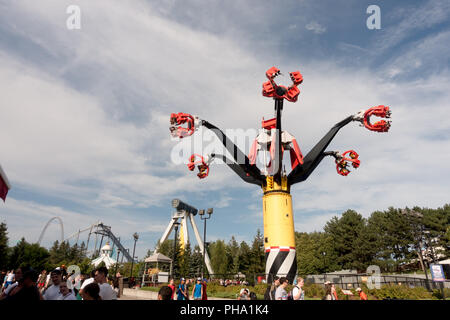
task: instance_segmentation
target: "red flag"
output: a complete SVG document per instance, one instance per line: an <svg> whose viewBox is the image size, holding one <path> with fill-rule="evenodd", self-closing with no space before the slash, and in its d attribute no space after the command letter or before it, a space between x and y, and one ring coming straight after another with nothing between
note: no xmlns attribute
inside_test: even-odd
<svg viewBox="0 0 450 320"><path fill-rule="evenodd" d="M8 192L11 187L11 186L6 175L1 166L0 167L0 198L4 200L5 202L6 198Z"/></svg>

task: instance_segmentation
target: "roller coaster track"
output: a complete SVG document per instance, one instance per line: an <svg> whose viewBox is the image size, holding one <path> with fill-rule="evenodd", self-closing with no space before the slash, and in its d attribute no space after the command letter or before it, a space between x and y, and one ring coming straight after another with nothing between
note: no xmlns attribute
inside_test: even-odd
<svg viewBox="0 0 450 320"><path fill-rule="evenodd" d="M53 217L47 222L40 235L38 242L40 244L46 231L48 227L52 221L57 220L61 227L61 233L60 242L68 241L76 236L78 244L80 234L84 232L89 231L88 241L86 247L88 247L91 234L95 234L96 235L94 251L93 250L94 256L99 251L103 240L103 236L109 238L113 244L113 249L115 245L121 252L123 256L128 262L132 262L133 259L129 253L129 250L127 249L121 244L120 239L115 236L112 232L110 226L106 226L100 221L89 226L89 227L79 230L66 238L64 238L64 231L62 219L59 217ZM102 239L99 245L99 248L97 248L97 237L98 235L102 236Z"/></svg>
<svg viewBox="0 0 450 320"><path fill-rule="evenodd" d="M60 217L54 216L56 217L53 217L47 222L40 235L37 243L40 244L45 233L45 232L50 224L51 222L55 220L59 222L60 226L61 235L60 240L62 243L64 240L64 229L62 220Z"/></svg>

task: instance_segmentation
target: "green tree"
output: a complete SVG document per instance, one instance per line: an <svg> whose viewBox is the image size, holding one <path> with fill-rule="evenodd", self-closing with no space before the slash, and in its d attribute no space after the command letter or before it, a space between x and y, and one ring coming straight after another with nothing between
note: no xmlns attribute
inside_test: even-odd
<svg viewBox="0 0 450 320"><path fill-rule="evenodd" d="M258 229L253 241L250 253L250 263L248 271L252 274L256 274L265 273L265 262L264 241L263 236L260 231L259 229Z"/></svg>
<svg viewBox="0 0 450 320"><path fill-rule="evenodd" d="M298 273L303 275L318 274L335 271L339 269L336 261L337 257L336 251L334 249L331 236L323 232L315 232L311 233L295 233L296 243L297 263Z"/></svg>
<svg viewBox="0 0 450 320"><path fill-rule="evenodd" d="M209 251L208 252L210 257L211 263L211 265L213 269L215 274L227 274L229 273L228 268L228 264L226 252L226 245L224 241L222 240L218 240L214 242L212 242L209 246Z"/></svg>
<svg viewBox="0 0 450 320"><path fill-rule="evenodd" d="M189 242L182 250L180 248L179 265L179 274L182 276L187 277L191 275L191 250Z"/></svg>
<svg viewBox="0 0 450 320"><path fill-rule="evenodd" d="M239 271L245 274L249 272L251 260L251 253L250 255L251 250L247 243L243 240L240 244L239 253Z"/></svg>
<svg viewBox="0 0 450 320"><path fill-rule="evenodd" d="M8 267L9 250L8 245L8 236L7 227L6 223L2 222L0 225L0 270L2 270Z"/></svg>
<svg viewBox="0 0 450 320"><path fill-rule="evenodd" d="M37 270L48 268L48 260L49 255L48 250L44 248L37 244L29 244L23 237L12 249L12 251L10 263L10 267L15 268L22 266L26 266L31 267Z"/></svg>
<svg viewBox="0 0 450 320"><path fill-rule="evenodd" d="M441 256L448 256L450 245L448 241L448 235L450 223L450 205L446 205L442 208L432 209L423 209L415 208L414 210L420 211L423 215L422 221L424 228L424 241L430 250L432 260L437 260Z"/></svg>
<svg viewBox="0 0 450 320"><path fill-rule="evenodd" d="M416 251L414 249L414 232L413 228L417 227L417 222L412 222L411 218L404 214L401 210L390 208L386 211L376 211L372 213L368 220L368 236L374 250L373 257L373 263L379 266L384 271L398 271L400 266L413 258Z"/></svg>
<svg viewBox="0 0 450 320"><path fill-rule="evenodd" d="M324 230L332 239L337 256L337 263L341 269L356 269L359 271L364 271L371 262L372 258L369 251L370 247L370 243L368 243L366 220L354 210L348 210L342 214L341 218L334 217L325 225Z"/></svg>
<svg viewBox="0 0 450 320"><path fill-rule="evenodd" d="M226 248L229 268L230 268L229 272L236 275L239 271L239 245L236 240L234 236L232 236L232 237Z"/></svg>
<svg viewBox="0 0 450 320"><path fill-rule="evenodd" d="M200 248L197 244L192 252L191 259L191 274L195 275L199 275L201 274L201 270L203 263L203 256L201 252ZM208 271L205 265L204 267L204 273L207 273Z"/></svg>

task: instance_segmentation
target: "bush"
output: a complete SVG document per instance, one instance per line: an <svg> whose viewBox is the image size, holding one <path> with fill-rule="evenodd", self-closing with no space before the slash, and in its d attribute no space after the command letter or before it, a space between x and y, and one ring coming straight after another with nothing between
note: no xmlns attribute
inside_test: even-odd
<svg viewBox="0 0 450 320"><path fill-rule="evenodd" d="M369 290L369 293L378 299L388 299L411 300L433 299L431 292L427 291L425 288L421 287L410 288L406 286L398 285L384 285L379 289L375 289Z"/></svg>
<svg viewBox="0 0 450 320"><path fill-rule="evenodd" d="M434 289L432 294L433 298L438 299L443 299L442 292L442 290L440 289ZM450 288L444 288L444 293L446 300L449 299L450 299Z"/></svg>

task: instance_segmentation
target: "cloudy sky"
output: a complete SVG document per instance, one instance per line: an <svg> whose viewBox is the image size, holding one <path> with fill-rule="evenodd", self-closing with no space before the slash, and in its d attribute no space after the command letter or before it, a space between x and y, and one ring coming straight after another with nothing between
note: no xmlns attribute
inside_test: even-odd
<svg viewBox="0 0 450 320"><path fill-rule="evenodd" d="M307 181L292 188L296 231L320 231L327 220L351 207L366 216L376 209L411 206L439 207L450 201L450 122L449 118L450 86L450 4L447 0L411 1L314 1L288 0L281 3L270 1L154 1L0 0L0 133L1 139L0 162L13 186L5 203L0 203L0 219L8 224L11 246L23 236L30 242L36 242L46 221L55 216L62 217L66 236L99 220L107 225L131 247L133 232L140 234L136 256L141 257L156 245L171 217L170 200L179 198L199 208L213 207L215 211L208 223L208 240L230 239L232 234L240 241L250 241L262 223L261 189L253 185L246 185L223 164L212 165L208 179L200 180L182 164L175 161L178 142L171 140L168 129L170 112L185 112L197 115L224 129L256 129L262 118L273 117L273 101L260 95L266 69L275 65L285 73L299 69L304 78L298 103L285 103L282 126L296 137L304 154L337 122L361 109L382 104L389 105L393 112L393 125L388 135L371 132L353 123L343 129L330 146L330 150L355 150L360 154L361 166L347 177L337 176L333 159L325 159ZM368 30L366 8L373 3L381 8L381 30ZM66 9L75 4L81 9L81 29L68 30ZM60 235L56 223L50 226L41 244L48 246ZM203 139L214 142L202 129L192 140L197 149ZM249 143L237 144L248 153ZM289 84L288 77L281 77L279 82Z"/></svg>

